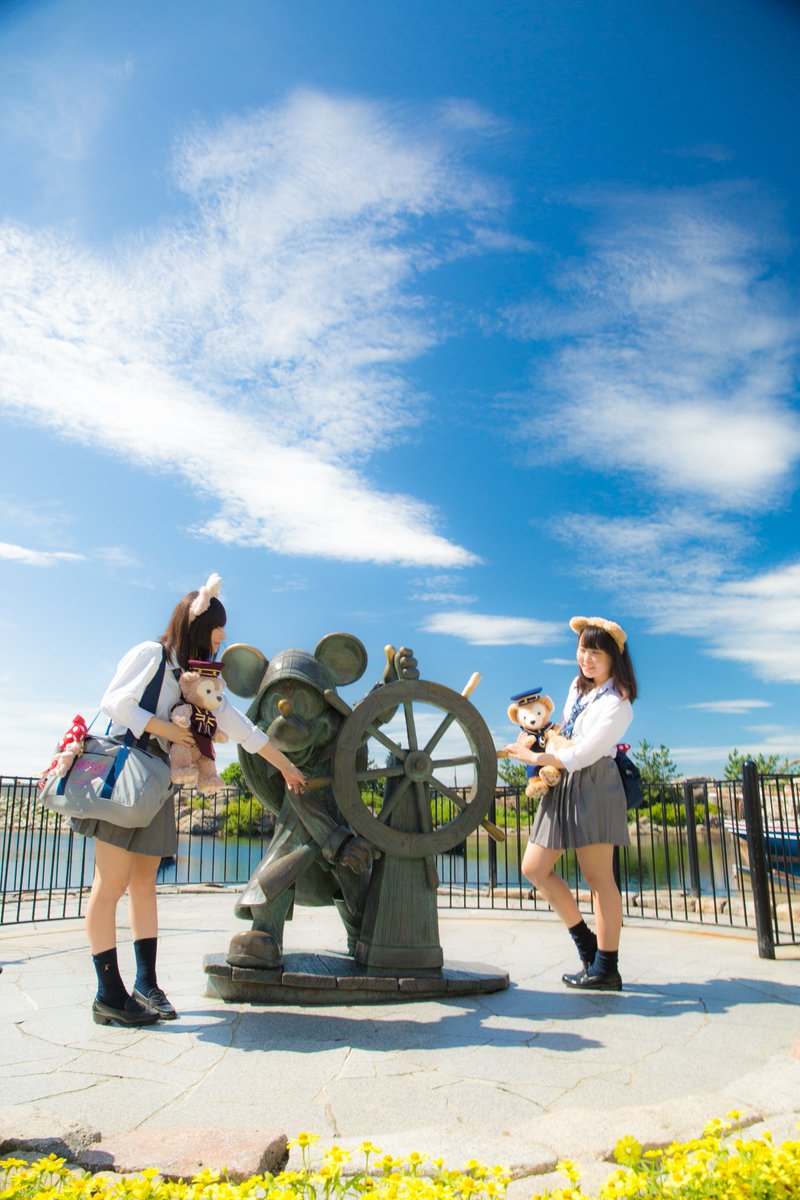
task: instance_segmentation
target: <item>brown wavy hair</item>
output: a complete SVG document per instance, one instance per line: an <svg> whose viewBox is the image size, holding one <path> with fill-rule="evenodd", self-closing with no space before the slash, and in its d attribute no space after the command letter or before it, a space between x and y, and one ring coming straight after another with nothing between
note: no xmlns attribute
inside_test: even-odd
<svg viewBox="0 0 800 1200"><path fill-rule="evenodd" d="M199 594L197 589L185 595L175 607L165 633L159 640L169 654L173 652L182 670L187 670L190 660L211 660L212 652L210 639L213 629L226 626L226 611L222 603L215 597L211 597L207 610L190 621L190 607Z"/></svg>
<svg viewBox="0 0 800 1200"><path fill-rule="evenodd" d="M633 665L626 642L624 649L620 651L616 642L606 631L597 626L587 625L581 632L578 643L587 648L599 650L608 654L612 660L611 677L619 693L633 704L639 692ZM579 668L577 689L580 695L585 695L595 686L594 682L586 677Z"/></svg>

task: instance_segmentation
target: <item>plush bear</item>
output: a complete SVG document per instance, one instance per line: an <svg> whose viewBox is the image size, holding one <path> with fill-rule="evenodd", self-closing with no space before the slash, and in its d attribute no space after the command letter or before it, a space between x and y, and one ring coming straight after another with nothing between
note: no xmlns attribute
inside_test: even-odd
<svg viewBox="0 0 800 1200"><path fill-rule="evenodd" d="M563 768L549 765L538 769L538 775L529 779L525 794L532 798L541 797L559 781ZM560 749L571 744L571 739L563 736L560 731L560 726L554 724L549 726L545 738L543 752L557 755Z"/></svg>
<svg viewBox="0 0 800 1200"><path fill-rule="evenodd" d="M538 753L545 750L547 736L554 727L550 721L554 706L552 699L542 692L541 688L537 687L513 696L507 711L509 719L520 727L516 744ZM548 790L549 784L540 782L542 767L525 764L528 781L525 794L533 798L540 796ZM543 770L552 771L552 767Z"/></svg>
<svg viewBox="0 0 800 1200"><path fill-rule="evenodd" d="M224 743L229 739L217 726L215 713L224 702L224 685L220 675L222 663L189 661L190 670L182 672L179 681L181 692L186 702L175 706L171 714L171 721L177 725L191 730L195 743L194 747L171 742L169 756L172 781L176 784L194 787L205 796L227 787L216 771L213 743Z"/></svg>

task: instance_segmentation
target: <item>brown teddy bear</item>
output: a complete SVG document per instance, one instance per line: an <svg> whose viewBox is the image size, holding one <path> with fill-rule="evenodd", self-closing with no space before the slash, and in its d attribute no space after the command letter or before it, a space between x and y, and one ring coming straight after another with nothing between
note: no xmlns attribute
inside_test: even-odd
<svg viewBox="0 0 800 1200"><path fill-rule="evenodd" d="M191 729L195 743L194 747L171 742L169 754L172 781L178 785L193 786L205 796L227 787L216 771L213 743L227 743L228 737L217 726L215 713L224 702L224 685L220 675L222 663L193 661L189 663L190 669L181 674L179 683L185 703L176 705L171 712L171 721L181 727Z"/></svg>
<svg viewBox="0 0 800 1200"><path fill-rule="evenodd" d="M553 700L538 687L513 696L507 711L509 719L521 728L515 743L536 753L544 752L556 753L559 747L570 743L560 735L560 727L549 720L554 708ZM531 798L540 798L559 780L561 769L553 766L541 767L526 764L527 782L526 795Z"/></svg>

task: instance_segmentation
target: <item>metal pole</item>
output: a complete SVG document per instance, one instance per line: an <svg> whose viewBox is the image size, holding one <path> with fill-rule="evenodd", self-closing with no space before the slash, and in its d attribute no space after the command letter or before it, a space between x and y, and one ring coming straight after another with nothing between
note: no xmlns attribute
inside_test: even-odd
<svg viewBox="0 0 800 1200"><path fill-rule="evenodd" d="M683 792L686 822L687 848L691 894L699 899L701 895L699 862L693 784L689 780L683 782Z"/></svg>
<svg viewBox="0 0 800 1200"><path fill-rule="evenodd" d="M762 816L760 803L758 771L754 762L749 760L743 764L743 802L751 880L755 915L759 957L775 959L775 948L769 892L769 884Z"/></svg>
<svg viewBox="0 0 800 1200"><path fill-rule="evenodd" d="M494 838L488 837L488 855L489 883L492 896L497 886L497 845ZM496 797L493 797L489 805L488 818L490 822L494 825L496 824Z"/></svg>

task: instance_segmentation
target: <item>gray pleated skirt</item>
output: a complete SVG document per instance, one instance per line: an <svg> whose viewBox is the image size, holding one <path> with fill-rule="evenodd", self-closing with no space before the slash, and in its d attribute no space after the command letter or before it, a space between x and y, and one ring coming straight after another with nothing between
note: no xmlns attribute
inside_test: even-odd
<svg viewBox="0 0 800 1200"><path fill-rule="evenodd" d="M604 756L596 763L570 774L563 772L559 783L544 796L540 802L529 838L530 842L547 849L571 849L598 844L629 845L626 799L618 769L613 759Z"/></svg>
<svg viewBox="0 0 800 1200"><path fill-rule="evenodd" d="M172 857L176 855L178 844L174 798L174 789L171 789L164 804L148 826L134 829L124 828L106 821L87 818L70 818L70 828L77 834L102 841L133 853L161 857ZM168 757L158 743L151 738L147 749L168 762Z"/></svg>

